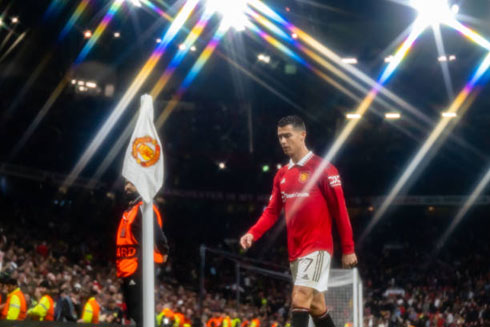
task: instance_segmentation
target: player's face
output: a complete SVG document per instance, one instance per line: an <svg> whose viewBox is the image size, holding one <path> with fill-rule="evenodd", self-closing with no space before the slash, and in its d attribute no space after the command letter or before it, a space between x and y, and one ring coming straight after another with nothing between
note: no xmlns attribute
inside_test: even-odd
<svg viewBox="0 0 490 327"><path fill-rule="evenodd" d="M278 136L279 142L285 154L291 157L296 153L301 150L304 145L306 134L304 130L295 129L292 125L287 125L283 127L278 127Z"/></svg>

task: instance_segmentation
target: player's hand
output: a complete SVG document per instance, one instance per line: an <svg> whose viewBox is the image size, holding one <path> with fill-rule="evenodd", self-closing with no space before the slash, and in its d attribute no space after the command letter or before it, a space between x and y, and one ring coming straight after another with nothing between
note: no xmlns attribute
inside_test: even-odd
<svg viewBox="0 0 490 327"><path fill-rule="evenodd" d="M344 254L342 257L342 264L343 268L352 268L356 266L358 262L357 257L355 253L350 253L352 254Z"/></svg>
<svg viewBox="0 0 490 327"><path fill-rule="evenodd" d="M247 233L241 237L240 242L241 247L245 250L249 249L251 247L254 240L253 235L249 233Z"/></svg>

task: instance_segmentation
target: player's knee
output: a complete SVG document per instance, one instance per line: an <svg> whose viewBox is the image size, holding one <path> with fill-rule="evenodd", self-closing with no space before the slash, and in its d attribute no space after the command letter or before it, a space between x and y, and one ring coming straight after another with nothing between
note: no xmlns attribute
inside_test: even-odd
<svg viewBox="0 0 490 327"><path fill-rule="evenodd" d="M300 287L295 287L293 291L292 300L292 306L295 308L309 308L312 302L313 298L313 289Z"/></svg>

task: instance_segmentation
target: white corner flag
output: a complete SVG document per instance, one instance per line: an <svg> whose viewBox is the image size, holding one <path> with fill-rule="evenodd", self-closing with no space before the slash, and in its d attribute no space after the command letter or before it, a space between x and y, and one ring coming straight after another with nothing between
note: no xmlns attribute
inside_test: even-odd
<svg viewBox="0 0 490 327"><path fill-rule="evenodd" d="M153 198L162 186L164 177L163 158L162 147L154 125L154 113L152 97L144 94L141 98L141 105L138 119L128 147L126 151L123 167L122 174L125 178L135 185L144 202L151 203Z"/></svg>
<svg viewBox="0 0 490 327"><path fill-rule="evenodd" d="M153 198L162 186L164 177L162 147L154 125L154 112L152 98L150 95L142 95L141 100L140 113L125 156L123 167L122 175L135 186L144 201L143 206L142 238L143 292L143 327L153 327L155 323L155 303L154 296L155 282L153 254L154 248L154 238L153 223L154 219L153 206ZM136 322L138 326L140 322Z"/></svg>

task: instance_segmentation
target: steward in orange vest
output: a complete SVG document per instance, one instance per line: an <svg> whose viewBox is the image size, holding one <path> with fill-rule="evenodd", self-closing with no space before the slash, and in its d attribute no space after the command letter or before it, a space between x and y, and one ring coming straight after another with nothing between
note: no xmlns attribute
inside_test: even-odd
<svg viewBox="0 0 490 327"><path fill-rule="evenodd" d="M0 315L0 319L11 320L25 320L27 313L27 306L26 301L24 295L18 286L16 279L6 277L2 280L2 284L7 285L8 295L2 311Z"/></svg>
<svg viewBox="0 0 490 327"><path fill-rule="evenodd" d="M133 319L138 327L142 326L142 313L143 309L142 296L142 274L141 259L142 217L142 201L134 185L127 180L124 189L126 197L130 200L128 209L124 212L119 225L116 238L116 260L117 276L123 279L122 289L127 309L128 316ZM163 223L161 215L157 207L153 204L154 216L154 238L155 242L154 257L155 263L160 264L164 263L167 257L168 249L167 239L162 230Z"/></svg>
<svg viewBox="0 0 490 327"><path fill-rule="evenodd" d="M44 321L54 321L55 303L50 295L46 294L50 289L51 287L48 281L44 281L40 283L38 288L42 295L44 294L40 299L38 303L32 308L28 310L27 314L35 320Z"/></svg>

